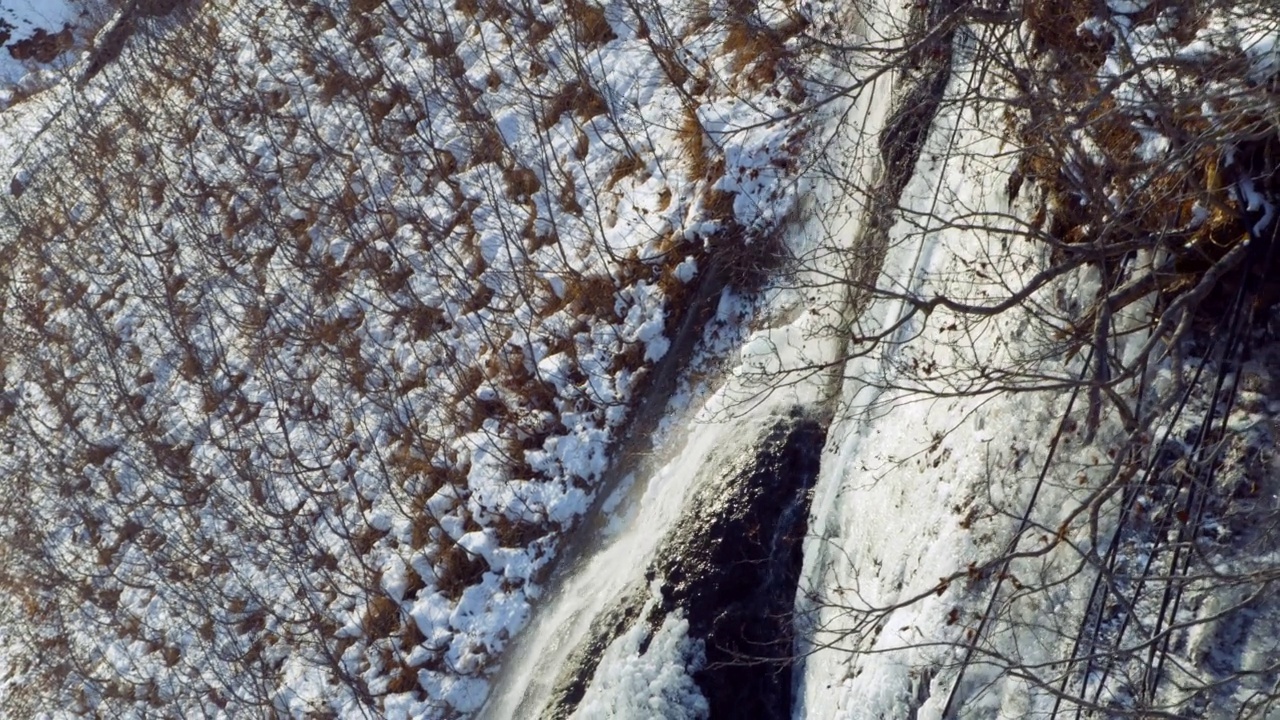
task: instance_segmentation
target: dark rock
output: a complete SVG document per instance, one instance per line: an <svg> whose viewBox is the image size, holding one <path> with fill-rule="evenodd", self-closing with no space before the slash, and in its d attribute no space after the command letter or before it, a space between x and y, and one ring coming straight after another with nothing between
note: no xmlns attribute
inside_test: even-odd
<svg viewBox="0 0 1280 720"><path fill-rule="evenodd" d="M826 429L824 423L796 412L778 420L753 444L748 445L696 491L676 529L664 540L644 577L617 603L595 618L586 638L569 659L541 717L556 719L568 717L583 697L605 648L636 622L646 622L656 631L667 614L680 610L689 622L689 637L704 640L707 664L693 676L709 703L712 718L789 718L791 705L792 613L801 564L802 540L807 529L808 493L817 475ZM655 579L662 590L662 604L644 618L639 617Z"/></svg>
<svg viewBox="0 0 1280 720"><path fill-rule="evenodd" d="M707 666L694 677L709 702L712 718L790 718L793 653L792 614L801 563L810 489L817 476L826 429L819 421L796 415L776 423L750 454L741 457L715 480L702 485L691 503L689 519L659 553L654 569L663 582L664 610L682 609L690 624L689 635L705 640Z"/></svg>

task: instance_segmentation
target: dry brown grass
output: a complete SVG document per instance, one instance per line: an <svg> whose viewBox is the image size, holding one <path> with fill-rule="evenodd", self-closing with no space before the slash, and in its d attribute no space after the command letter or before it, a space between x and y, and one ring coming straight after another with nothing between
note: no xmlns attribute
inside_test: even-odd
<svg viewBox="0 0 1280 720"><path fill-rule="evenodd" d="M584 210L577 197L577 190L571 177L566 177L561 184L561 190L557 197L561 209L565 212L578 217L581 217Z"/></svg>
<svg viewBox="0 0 1280 720"><path fill-rule="evenodd" d="M1153 242L1174 254L1174 273L1155 279L1155 286L1165 302L1198 283L1198 278L1247 236L1243 213L1223 179L1227 175L1224 136L1275 136L1275 126L1256 132L1264 123L1244 112L1233 116L1251 128L1243 133L1230 128L1213 131L1200 103L1184 108L1171 102L1160 119L1137 118L1123 111L1096 81L1096 69L1106 57L1107 44L1087 33L1077 33L1074 28L1097 12L1092 1L1072 0L1067 3L1035 2L1024 5L1025 18L1034 35L1034 52L1050 58L1036 87L1053 89L1027 98L1030 114L1016 131L1024 152L1010 192L1015 193L1023 178L1035 180L1046 194L1035 219L1059 245L1059 260L1071 253L1070 246ZM1153 123L1176 142L1165 156L1149 161L1136 154L1143 137L1133 128L1137 120ZM1177 37L1191 37L1203 21L1190 0L1178 2L1180 23L1172 32ZM1082 133L1097 152L1088 154L1076 151L1073 133ZM1196 210L1207 211L1208 220L1193 225ZM1089 108L1086 117L1077 116L1077 108ZM1111 207L1104 216L1097 210Z"/></svg>
<svg viewBox="0 0 1280 720"><path fill-rule="evenodd" d="M527 200L541 189L542 185L536 172L529 168L514 166L503 170L502 174L506 189L507 197L514 200Z"/></svg>
<svg viewBox="0 0 1280 720"><path fill-rule="evenodd" d="M571 22L575 38L586 47L590 47L606 43L618 37L608 22L603 9L593 4L588 0L567 0L564 11Z"/></svg>
<svg viewBox="0 0 1280 720"><path fill-rule="evenodd" d="M733 56L728 68L737 75L750 65L764 66L764 73L771 77L776 77L775 66L785 53L784 39L766 28L754 26L744 21L736 21L729 24L727 35L722 47L722 51Z"/></svg>
<svg viewBox="0 0 1280 720"><path fill-rule="evenodd" d="M351 12L361 14L367 14L373 12L379 8L384 4L384 0L352 0L350 7Z"/></svg>
<svg viewBox="0 0 1280 720"><path fill-rule="evenodd" d="M694 108L686 106L684 110L682 120L676 134L676 141L682 149L682 154L688 164L689 177L695 178L710 179L711 168L712 164L707 152L705 134Z"/></svg>
<svg viewBox="0 0 1280 720"><path fill-rule="evenodd" d="M556 125L566 113L572 112L579 121L585 122L608 111L607 103L598 89L587 83L576 81L567 84L547 102L540 124L541 129L546 130Z"/></svg>
<svg viewBox="0 0 1280 720"><path fill-rule="evenodd" d="M736 198L736 193L712 189L707 192L704 202L704 209L708 217L725 222L732 222L734 218L733 206Z"/></svg>
<svg viewBox="0 0 1280 720"><path fill-rule="evenodd" d="M388 637L394 629L398 627L401 621L399 604L388 596L379 594L369 600L362 622L362 627L367 637L374 638L381 638Z"/></svg>
<svg viewBox="0 0 1280 720"><path fill-rule="evenodd" d="M595 274L582 276L566 282L563 302L573 316L604 317L616 318L614 307L617 296L617 288L612 276Z"/></svg>
<svg viewBox="0 0 1280 720"><path fill-rule="evenodd" d="M526 548L532 542L545 534L545 530L540 523L535 523L523 520L513 520L503 516L497 516L490 525L502 547L515 548Z"/></svg>
<svg viewBox="0 0 1280 720"><path fill-rule="evenodd" d="M31 37L9 45L9 53L16 60L33 60L40 63L50 63L74 45L73 28L68 24L60 31L56 33L50 33L42 28L37 28Z"/></svg>
<svg viewBox="0 0 1280 720"><path fill-rule="evenodd" d="M410 666L405 662L400 662L384 664L384 668L387 668L390 679L387 686L387 691L390 695L418 690L417 669Z"/></svg>
<svg viewBox="0 0 1280 720"><path fill-rule="evenodd" d="M1077 28L1096 14L1098 8L1095 0L1031 0L1022 4L1025 23L1033 38L1033 50L1037 52L1052 52L1062 56L1057 60L1077 64L1091 76L1105 55L1106 47L1091 35L1077 33Z"/></svg>
<svg viewBox="0 0 1280 720"><path fill-rule="evenodd" d="M635 154L624 154L615 165L605 185L605 190L611 190L618 182L627 177L634 175L647 167L646 162Z"/></svg>
<svg viewBox="0 0 1280 720"><path fill-rule="evenodd" d="M437 589L446 597L454 601L458 600L467 588L479 582L483 573L489 569L487 564L481 557L474 555L458 545L453 545L441 551L433 566L435 572Z"/></svg>

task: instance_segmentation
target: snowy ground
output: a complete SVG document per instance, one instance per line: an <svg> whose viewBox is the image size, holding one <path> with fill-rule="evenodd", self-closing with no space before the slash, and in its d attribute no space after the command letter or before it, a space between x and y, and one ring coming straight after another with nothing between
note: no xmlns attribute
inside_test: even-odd
<svg viewBox="0 0 1280 720"><path fill-rule="evenodd" d="M0 74L0 98L6 106L15 99L51 85L63 77L79 58L79 52L102 24L108 11L106 3L99 0L4 0L0 5Z"/></svg>
<svg viewBox="0 0 1280 720"><path fill-rule="evenodd" d="M590 503L646 371L666 353L678 306L712 258L750 252L795 206L792 163L807 130L799 116L762 124L805 100L788 44L799 29L797 10L779 7L748 15L613 3L449 5L217 2L114 24L73 78L4 112L10 161L5 178L4 473L25 478L0 526L10 539L0 590L17 610L3 647L5 700L17 715L45 706L81 713L134 712L150 703L189 713L406 713L429 717L474 711L486 696L488 667L525 623L546 570Z"/></svg>
<svg viewBox="0 0 1280 720"><path fill-rule="evenodd" d="M905 359L930 359L945 369L955 336L933 317L927 325L909 321L880 352L853 361L845 371L844 402L814 498L800 608L818 602L812 621L813 643L824 645L807 658L796 717L905 718L921 697L932 697L919 717L938 717L945 692L930 696L928 669L950 665L948 642L959 643L972 618L950 618L951 608L966 605L963 582L936 593L939 583L1008 541L1008 517L969 517L968 511L991 496L1003 508L1017 507L1028 473L1038 466L1059 413L1062 394L938 399L925 394L884 388L918 381ZM937 199L967 208L1003 209L1001 168L975 162L966 168L949 152L967 139L952 137L959 120L955 109L943 110L903 200L907 207L935 206ZM936 291L967 290L966 265L991 251L978 235L954 233L912 233L904 226L897 229L882 274L888 288L929 295ZM1012 328L986 327L963 349L979 362L996 362L1006 352L999 346L1020 321L1011 319ZM907 310L904 305L882 300L869 311L867 329L892 326ZM998 141L986 138L989 153L977 149L964 159L997 155ZM875 610L870 628L861 610ZM1015 464L1026 473L1004 473ZM1010 257L1006 272L1020 264ZM983 138L986 127L969 139Z"/></svg>

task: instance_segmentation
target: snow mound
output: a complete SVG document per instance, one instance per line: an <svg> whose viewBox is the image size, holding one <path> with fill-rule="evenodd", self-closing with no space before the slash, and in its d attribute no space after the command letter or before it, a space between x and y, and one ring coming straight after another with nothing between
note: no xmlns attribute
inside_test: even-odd
<svg viewBox="0 0 1280 720"><path fill-rule="evenodd" d="M619 637L605 650L592 682L572 718L576 720L698 720L709 716L708 704L691 676L705 663L701 642L687 638L689 622L677 614L665 616L656 632L651 630L647 621L642 620Z"/></svg>

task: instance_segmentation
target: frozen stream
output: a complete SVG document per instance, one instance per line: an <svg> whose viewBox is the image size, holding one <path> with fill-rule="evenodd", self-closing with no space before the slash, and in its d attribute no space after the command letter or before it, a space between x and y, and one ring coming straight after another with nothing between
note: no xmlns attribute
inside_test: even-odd
<svg viewBox="0 0 1280 720"><path fill-rule="evenodd" d="M822 407L830 385L827 376L818 373L778 388L760 388L757 370L776 368L785 363L803 367L836 351L834 343L813 337L812 326L820 317L784 305L795 300L789 293L778 293L777 300L796 321L756 334L742 350L741 364L725 378L720 387L701 407L689 408L670 434L678 447L654 449L654 463L638 470L629 489L626 483L616 493L623 496L606 528L588 529L595 536L584 541L589 550L550 583L554 586L535 612L534 619L507 655L492 696L480 716L497 719L538 717L569 658L590 635L599 615L619 610L615 605L637 585L672 531L684 525L691 500L705 484L723 478L719 471L756 452L764 434L797 409ZM643 608L624 609L632 620ZM821 435L812 444L821 447Z"/></svg>
<svg viewBox="0 0 1280 720"><path fill-rule="evenodd" d="M841 326L848 302L848 289L829 279L849 277L848 258L858 256L855 245L864 241L862 199L842 197L833 184L817 182L808 197L808 207L788 238L789 249L800 261L801 272L789 276L789 288L766 291L762 317L773 320L743 343L733 369L724 375L717 390L699 407L676 409L675 448L654 447L654 463L636 472L634 484L615 510L608 528L583 530L595 535L578 540L587 549L554 577L531 622L507 654L481 718L499 719L574 716L578 717L628 717L637 712L671 718L708 709L688 675L704 664L701 639L690 640L700 622L678 596L686 586L687 569L671 555L704 553L715 562L715 537L699 541L697 534L774 532L748 517L713 518L706 508L742 492L741 483L766 478L753 501L769 508L769 518L803 534L807 498L839 383L830 373L790 370L833 365L845 350L843 337L829 329ZM829 152L846 159L839 170L858 187L868 187L879 172L878 134L888 115L896 77L887 72L831 114L843 120ZM799 538L776 535L758 543L762 554L792 557L799 572ZM795 581L793 577L782 611L789 613ZM648 710L628 710L628 703L639 703ZM757 465L773 463L773 472Z"/></svg>

